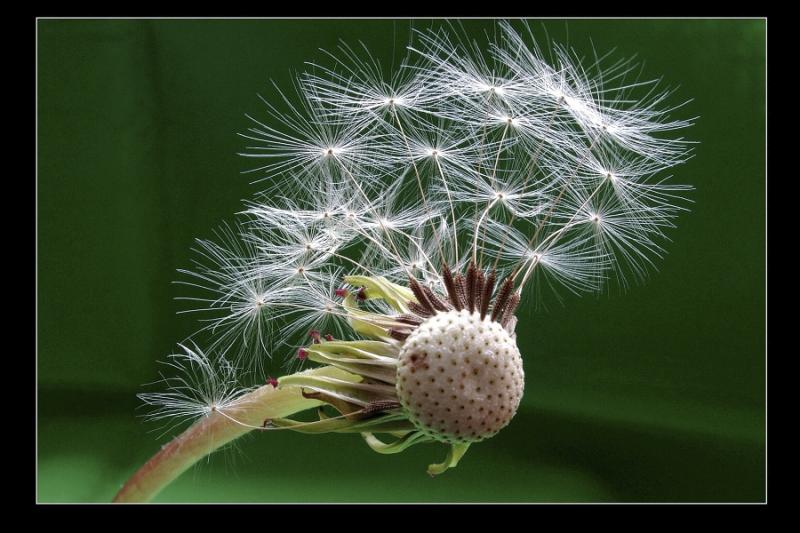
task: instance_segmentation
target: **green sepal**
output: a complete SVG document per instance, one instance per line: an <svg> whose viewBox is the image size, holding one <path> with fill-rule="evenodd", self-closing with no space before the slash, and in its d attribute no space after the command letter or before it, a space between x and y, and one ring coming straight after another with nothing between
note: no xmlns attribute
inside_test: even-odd
<svg viewBox="0 0 800 533"><path fill-rule="evenodd" d="M356 276L345 276L345 281L350 285L364 287L363 297L368 300L375 299L383 300L398 313L408 313L408 301L416 302L413 292L409 289L391 282L382 277ZM389 341L393 340L389 334L389 329L398 327L405 328L409 325L395 321L392 317L359 309L357 295L352 293L343 298L343 306L349 315L349 319L352 329L363 336Z"/></svg>
<svg viewBox="0 0 800 533"><path fill-rule="evenodd" d="M365 297L368 299L381 299L387 302L392 308L401 313L408 312L407 302L411 301L416 302L413 292L407 288L389 281L382 277L356 276L345 276L345 281L352 286L359 286L365 288Z"/></svg>
<svg viewBox="0 0 800 533"><path fill-rule="evenodd" d="M303 381L316 377L316 374L309 371L306 371L280 377L278 379L279 386L289 386L298 385L302 386ZM356 382L361 381L361 377L334 367L328 367L324 374L325 376L343 380Z"/></svg>
<svg viewBox="0 0 800 533"><path fill-rule="evenodd" d="M358 308L355 296L350 294L344 298L342 305L347 312L350 325L355 332L361 335L368 337L387 340L390 338L388 334L387 328L381 328L372 323L385 317L376 314L363 311Z"/></svg>
<svg viewBox="0 0 800 533"><path fill-rule="evenodd" d="M376 438L371 432L365 432L361 434L369 447L375 452L383 454L392 454L399 453L411 446L418 443L431 441L432 439L419 431L415 431L407 434L391 443L385 443Z"/></svg>
<svg viewBox="0 0 800 533"><path fill-rule="evenodd" d="M429 475L434 476L442 473L448 469L455 467L466 452L471 444L469 443L456 443L451 445L450 449L445 459L442 463L429 465L427 471Z"/></svg>
<svg viewBox="0 0 800 533"><path fill-rule="evenodd" d="M367 419L359 420L343 417L333 417L311 422L302 422L289 419L274 419L270 421L273 427L285 428L302 433L315 434L332 432L341 433L356 433L373 432L384 433L406 431L410 432L416 429L403 413L390 413Z"/></svg>
<svg viewBox="0 0 800 533"><path fill-rule="evenodd" d="M395 344L372 340L359 340L357 341L330 341L312 345L307 348L309 359L319 363L335 366L351 373L356 374L394 384L396 375L397 348Z"/></svg>
<svg viewBox="0 0 800 533"><path fill-rule="evenodd" d="M355 294L350 294L344 298L342 305L348 313L349 322L353 330L359 334L364 336L387 341L391 340L388 330L393 327L403 326L403 324L397 322L385 315L361 310L358 306Z"/></svg>
<svg viewBox="0 0 800 533"><path fill-rule="evenodd" d="M296 386L321 392L340 399L365 407L372 403L395 399L396 394L394 385L362 383L362 377L357 375L348 373L340 370L342 377L312 376L296 374L279 378L279 386Z"/></svg>
<svg viewBox="0 0 800 533"><path fill-rule="evenodd" d="M312 345L308 348L329 354L346 355L356 358L365 359L381 360L384 358L389 358L396 359L398 352L398 348L394 344L376 340L357 340L353 341L326 341L319 344Z"/></svg>

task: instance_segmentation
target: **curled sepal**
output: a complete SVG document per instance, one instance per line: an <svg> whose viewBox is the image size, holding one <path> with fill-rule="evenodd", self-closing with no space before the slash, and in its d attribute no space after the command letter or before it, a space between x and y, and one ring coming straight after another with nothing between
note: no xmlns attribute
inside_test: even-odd
<svg viewBox="0 0 800 533"><path fill-rule="evenodd" d="M365 408L377 402L396 399L395 387L391 385L363 382L363 377L348 373L340 370L340 377L317 376L300 374L289 375L279 379L280 387L288 387L295 386L323 393L331 396Z"/></svg>
<svg viewBox="0 0 800 533"><path fill-rule="evenodd" d="M365 291L364 295L366 299L381 299L388 303L392 308L401 313L408 313L407 303L410 301L416 302L417 301L410 289L391 282L382 277L356 276L346 276L345 280L349 285L365 287Z"/></svg>
<svg viewBox="0 0 800 533"><path fill-rule="evenodd" d="M373 340L361 340L357 341L330 341L312 345L307 348L309 360L337 367L347 372L383 381L387 383L395 383L398 350L396 344Z"/></svg>
<svg viewBox="0 0 800 533"><path fill-rule="evenodd" d="M406 324L399 322L388 316L359 309L357 303L357 296L350 294L344 298L342 305L348 314L350 324L354 331L364 336L378 339L388 341L392 340L389 330L393 328L406 327Z"/></svg>
<svg viewBox="0 0 800 533"><path fill-rule="evenodd" d="M389 413L365 420L355 420L351 418L331 417L312 422L303 422L282 418L269 420L268 427L277 428L283 428L302 433L312 434L331 433L353 433L376 432L381 433L404 432L412 432L415 428L412 423L401 413Z"/></svg>
<svg viewBox="0 0 800 533"><path fill-rule="evenodd" d="M326 341L319 344L312 345L310 349L331 354L346 355L361 359L379 362L389 359L396 360L398 352L398 348L394 344L373 340L359 340L357 341Z"/></svg>
<svg viewBox="0 0 800 533"><path fill-rule="evenodd" d="M412 431L390 443L384 443L372 434L372 432L363 432L362 435L369 447L375 452L383 454L391 454L400 453L412 445L423 442L431 442L433 439L418 431Z"/></svg>
<svg viewBox="0 0 800 533"><path fill-rule="evenodd" d="M429 465L427 471L429 475L434 476L442 473L448 469L455 467L468 449L471 443L453 443L445 459L442 463Z"/></svg>

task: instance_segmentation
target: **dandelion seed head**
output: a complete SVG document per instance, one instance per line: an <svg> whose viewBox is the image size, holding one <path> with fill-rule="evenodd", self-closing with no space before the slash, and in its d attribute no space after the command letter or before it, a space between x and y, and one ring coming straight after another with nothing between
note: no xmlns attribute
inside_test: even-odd
<svg viewBox="0 0 800 533"><path fill-rule="evenodd" d="M396 365L397 351L419 325L432 316L465 311L486 315L515 344L516 310L549 297L604 291L612 282L624 287L644 279L666 252L663 247L678 215L685 210L691 186L675 183L669 172L690 159L693 144L676 133L692 125L693 119L678 119L684 103L671 104L674 92L655 80L644 79L638 64L606 54L584 58L570 47L537 43L530 25L501 21L494 36L481 41L463 35L457 26L415 31L399 66L391 70L363 46L340 45L299 75L291 90L275 88L258 111L247 115L242 154L252 164L245 171L259 189L233 224L225 224L212 239L197 241L195 265L180 271L189 294L182 298L205 322L192 338L248 369L262 370L275 352L282 354L288 369L314 363L331 364L323 349L327 342L346 343L373 336L396 351L368 363L341 363L393 394L396 377L379 364ZM220 377L204 371L205 381L228 393L201 395L202 402L176 388L167 396L147 396L148 404L195 416L227 409L239 394L220 385ZM199 354L184 361L203 370L207 360ZM262 371L257 383L271 383Z"/></svg>

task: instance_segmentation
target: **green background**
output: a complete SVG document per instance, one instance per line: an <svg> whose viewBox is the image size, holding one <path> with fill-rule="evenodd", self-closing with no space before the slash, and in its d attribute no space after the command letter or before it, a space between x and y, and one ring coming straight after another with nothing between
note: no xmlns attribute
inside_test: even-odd
<svg viewBox="0 0 800 533"><path fill-rule="evenodd" d="M186 473L156 501L531 501L762 501L765 497L765 20L548 20L533 26L542 41L545 33L587 55L616 48L615 58L636 56L645 62L644 78L663 77L669 86L681 85L672 103L693 98L680 117L701 116L686 136L700 142L693 160L675 170L676 182L694 184L692 212L680 219L667 255L646 285L598 297L572 297L545 310L523 312L517 329L527 375L525 398L515 421L496 437L472 448L457 469L431 480L424 467L444 457L444 447L422 444L394 457L375 454L355 435L310 436L280 431L246 438ZM197 325L190 317L178 315L176 269L188 266L194 237L206 237L258 189L242 171L251 167L235 153L245 145L236 134L248 126L244 113L265 116L256 93L268 93L269 79L286 88L306 60L325 60L319 48L333 50L339 39L364 41L376 57L388 59L407 43L409 20L38 20L38 500L44 502L109 501L127 477L166 441L138 417L136 393L157 377L157 363ZM492 21L468 21L467 32L492 29Z"/></svg>

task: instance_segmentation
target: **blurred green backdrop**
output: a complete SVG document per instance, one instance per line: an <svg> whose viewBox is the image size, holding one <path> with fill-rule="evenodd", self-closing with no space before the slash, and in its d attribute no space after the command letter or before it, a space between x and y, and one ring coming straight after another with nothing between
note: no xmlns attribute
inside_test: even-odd
<svg viewBox="0 0 800 533"><path fill-rule="evenodd" d="M278 432L246 438L190 471L160 495L157 501L763 501L765 490L765 20L550 20L534 24L536 32L590 55L616 48L615 57L637 57L645 61L644 78L663 76L669 86L681 85L673 103L693 97L681 117L701 116L686 136L700 142L694 159L676 170L677 182L695 184L693 212L681 218L667 257L646 285L601 297L567 298L565 305L523 314L518 330L528 378L523 405L514 422L494 439L473 447L458 468L434 480L423 473L426 465L443 457L444 447L418 446L396 456L378 456L356 436L336 435L317 437ZM256 93L267 91L270 78L286 88L305 61L325 59L319 48L334 49L338 40L363 41L377 57L389 60L406 44L410 27L427 27L428 20L38 20L38 499L43 502L109 501L126 478L166 440L139 419L135 394L157 377L157 362L196 326L191 318L177 315L176 269L188 266L193 237L206 237L258 189L240 172L251 167L236 154L244 145L236 133L246 128L245 112L264 116ZM467 21L467 32L491 31L492 21Z"/></svg>

